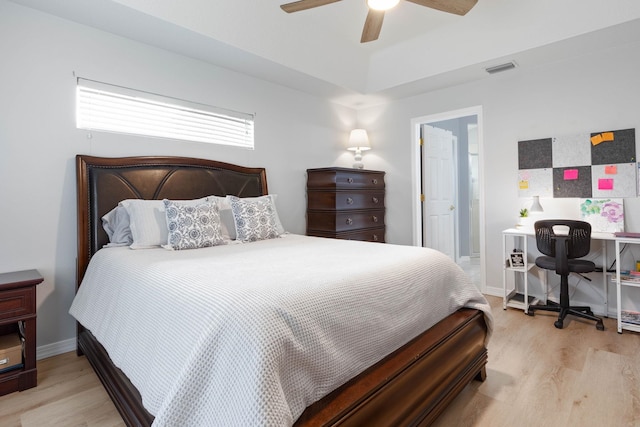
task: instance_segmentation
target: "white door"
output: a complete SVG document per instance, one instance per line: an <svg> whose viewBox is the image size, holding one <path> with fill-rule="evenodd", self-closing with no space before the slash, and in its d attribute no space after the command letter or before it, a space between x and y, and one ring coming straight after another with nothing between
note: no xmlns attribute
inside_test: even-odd
<svg viewBox="0 0 640 427"><path fill-rule="evenodd" d="M455 217L456 213L455 198L456 187L455 154L455 139L452 132L426 125L422 125L423 142L422 159L422 172L424 198L423 207L423 246L439 250L455 261L456 257L455 242Z"/></svg>

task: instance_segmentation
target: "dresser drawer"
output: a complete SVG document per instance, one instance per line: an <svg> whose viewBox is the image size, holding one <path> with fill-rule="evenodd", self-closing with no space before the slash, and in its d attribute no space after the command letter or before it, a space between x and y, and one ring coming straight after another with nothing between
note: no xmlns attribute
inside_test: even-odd
<svg viewBox="0 0 640 427"><path fill-rule="evenodd" d="M308 231L307 235L311 236L335 238L347 240L353 240L374 242L385 243L385 227L380 227L378 228L336 233L320 231Z"/></svg>
<svg viewBox="0 0 640 427"><path fill-rule="evenodd" d="M311 169L307 171L307 185L309 189L332 189L347 190L352 189L359 190L364 189L381 190L385 188L384 177L384 172L335 168L329 170L323 169Z"/></svg>
<svg viewBox="0 0 640 427"><path fill-rule="evenodd" d="M307 230L334 231L338 232L345 231L353 231L365 228L369 228L380 227L384 225L384 219L385 212L382 208L381 210L357 211L321 212L310 211L307 215Z"/></svg>
<svg viewBox="0 0 640 427"><path fill-rule="evenodd" d="M308 210L351 210L384 208L384 202L385 192L354 192L342 191L338 192L322 191L308 191Z"/></svg>
<svg viewBox="0 0 640 427"><path fill-rule="evenodd" d="M36 310L35 305L35 287L28 288L25 288L12 290L8 290L0 292L0 319L16 318L27 315L34 314Z"/></svg>

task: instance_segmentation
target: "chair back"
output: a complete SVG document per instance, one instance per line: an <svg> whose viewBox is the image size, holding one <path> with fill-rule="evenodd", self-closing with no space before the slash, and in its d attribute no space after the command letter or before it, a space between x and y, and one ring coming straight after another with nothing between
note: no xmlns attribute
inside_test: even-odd
<svg viewBox="0 0 640 427"><path fill-rule="evenodd" d="M567 259L573 259L586 256L590 252L591 234L591 225L585 221L567 220L563 220L542 220L535 222L534 226L537 246L538 250L547 256L556 257L556 237L561 236L566 239L566 253ZM567 233L554 231L554 227L559 228L568 229Z"/></svg>

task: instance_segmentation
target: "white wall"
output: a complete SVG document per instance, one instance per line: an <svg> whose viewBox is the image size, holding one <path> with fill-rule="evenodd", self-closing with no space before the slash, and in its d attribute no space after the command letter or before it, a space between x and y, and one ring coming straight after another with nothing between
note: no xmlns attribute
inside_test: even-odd
<svg viewBox="0 0 640 427"><path fill-rule="evenodd" d="M298 233L305 233L305 202L306 168L330 166L350 158L343 145L349 131L355 123L356 112L295 91L141 44L0 0L0 50L2 57L0 72L0 216L4 225L0 257L0 272L37 268L46 279L37 289L38 335L39 356L58 351L57 344L73 345L76 325L67 312L75 292L76 215L74 155L81 154L104 156L152 155L176 155L207 158L249 166L266 167L270 192L279 194L278 209L285 229ZM211 145L97 133L89 140L86 132L75 129L74 111L75 81L74 72L79 76L236 110L256 113L256 147L255 151Z"/></svg>
<svg viewBox="0 0 640 427"><path fill-rule="evenodd" d="M568 58L550 65L512 71L488 77L483 80L405 99L387 105L359 111L358 122L376 137L375 154L381 158L379 167L387 171L388 241L392 243L412 244L411 199L411 118L482 105L484 121L484 155L483 159L484 181L485 230L486 240L484 246L487 288L502 289L502 249L501 230L511 227L516 223L519 208L532 201L519 200L517 192L517 141L584 132L633 128L640 129L640 43L634 42L622 47L575 58ZM551 215L579 218L578 199L542 199L546 211ZM627 231L640 231L640 201L636 198L624 200ZM637 145L640 134L636 131Z"/></svg>

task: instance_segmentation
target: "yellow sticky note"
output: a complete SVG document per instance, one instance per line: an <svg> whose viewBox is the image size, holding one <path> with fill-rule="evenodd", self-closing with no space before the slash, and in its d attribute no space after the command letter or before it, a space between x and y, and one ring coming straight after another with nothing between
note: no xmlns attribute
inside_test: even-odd
<svg viewBox="0 0 640 427"><path fill-rule="evenodd" d="M603 142L603 139L601 134L596 134L598 135L595 135L590 138L591 140L592 145L596 146L602 142Z"/></svg>
<svg viewBox="0 0 640 427"><path fill-rule="evenodd" d="M600 135L602 136L602 141L614 141L614 133L612 132L604 132Z"/></svg>
<svg viewBox="0 0 640 427"><path fill-rule="evenodd" d="M608 165L606 166L605 167L605 174L609 175L613 175L617 174L617 165Z"/></svg>
<svg viewBox="0 0 640 427"><path fill-rule="evenodd" d="M521 190L525 190L529 188L529 184L528 181L522 180L520 181L519 182L519 189Z"/></svg>

